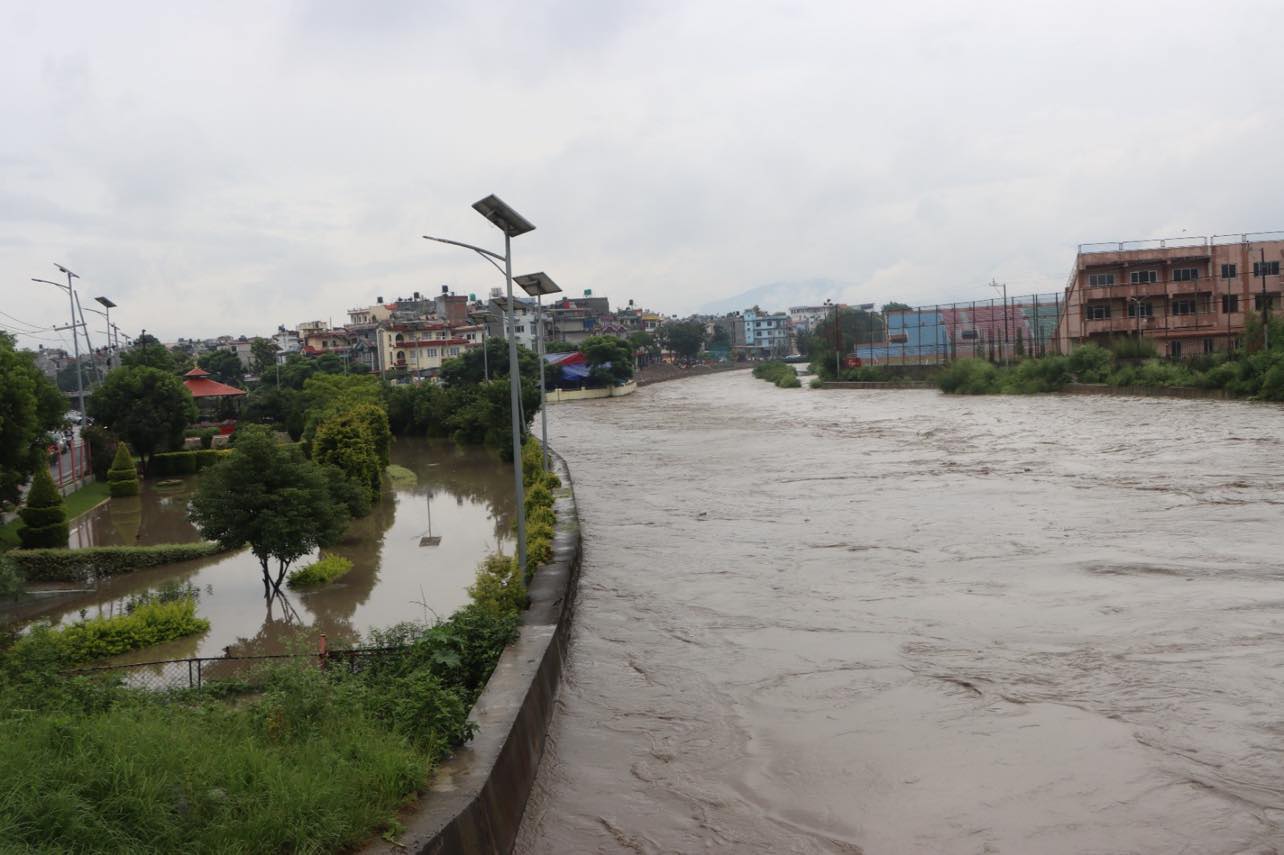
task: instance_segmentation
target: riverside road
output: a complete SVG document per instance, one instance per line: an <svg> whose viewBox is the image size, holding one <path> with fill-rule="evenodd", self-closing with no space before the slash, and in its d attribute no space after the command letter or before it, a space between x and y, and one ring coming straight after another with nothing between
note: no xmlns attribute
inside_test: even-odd
<svg viewBox="0 0 1284 855"><path fill-rule="evenodd" d="M1051 396L952 398L930 391L785 391L739 372L654 385L626 398L561 405L550 410L550 432L574 475L584 535L584 561L570 655L548 745L518 840L521 853L1251 853L1284 852L1284 408L1249 403Z"/></svg>

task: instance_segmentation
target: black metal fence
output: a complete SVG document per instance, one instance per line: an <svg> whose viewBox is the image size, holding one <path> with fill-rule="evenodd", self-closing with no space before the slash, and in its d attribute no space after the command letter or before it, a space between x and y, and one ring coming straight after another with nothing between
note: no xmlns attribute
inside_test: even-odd
<svg viewBox="0 0 1284 855"><path fill-rule="evenodd" d="M981 358L996 361L1008 361L1029 356L1043 356L1056 350L1055 335L1064 300L1062 293L1047 293L928 305L901 310L888 310L882 315L883 329L875 331L869 340L844 343L848 356L858 357L864 365L931 365L967 358Z"/></svg>
<svg viewBox="0 0 1284 855"><path fill-rule="evenodd" d="M75 669L67 672L67 676L78 676L113 680L120 679L126 686L157 691L201 688L217 683L235 683L252 684L262 680L271 668L296 663L326 669L341 669L350 673L358 673L383 657L400 656L411 650L409 646L357 648L299 654L273 654L242 656L203 657L105 665Z"/></svg>

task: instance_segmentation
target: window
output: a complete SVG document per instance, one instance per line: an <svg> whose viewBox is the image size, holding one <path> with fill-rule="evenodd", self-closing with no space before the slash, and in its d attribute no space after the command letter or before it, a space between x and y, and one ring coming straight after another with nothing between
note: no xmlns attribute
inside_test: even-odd
<svg viewBox="0 0 1284 855"><path fill-rule="evenodd" d="M437 348L429 348L427 351L427 356L431 358L438 356Z"/></svg>
<svg viewBox="0 0 1284 855"><path fill-rule="evenodd" d="M1237 264L1221 264L1221 279L1232 279L1237 277Z"/></svg>
<svg viewBox="0 0 1284 855"><path fill-rule="evenodd" d="M1169 354L1172 359L1180 359L1182 355L1182 344L1178 341L1173 341L1169 343Z"/></svg>
<svg viewBox="0 0 1284 855"><path fill-rule="evenodd" d="M524 323L523 325L516 325L516 333L524 333L526 330Z"/></svg>
<svg viewBox="0 0 1284 855"><path fill-rule="evenodd" d="M1203 338L1202 341L1203 353L1210 354L1214 352L1214 340L1211 338Z"/></svg>
<svg viewBox="0 0 1284 855"><path fill-rule="evenodd" d="M1256 294L1254 297L1254 309L1259 312L1264 308L1274 308L1276 302L1273 295L1268 295Z"/></svg>
<svg viewBox="0 0 1284 855"><path fill-rule="evenodd" d="M1153 270L1143 270L1141 271L1134 271L1130 273L1130 284L1148 284L1157 282L1157 272Z"/></svg>
<svg viewBox="0 0 1284 855"><path fill-rule="evenodd" d="M1110 306L1107 304L1096 304L1092 305L1088 305L1085 310L1085 316L1087 320L1100 320L1109 319L1110 315Z"/></svg>
<svg viewBox="0 0 1284 855"><path fill-rule="evenodd" d="M1174 316L1192 315L1196 313L1195 302L1192 300L1174 300L1171 305L1171 314Z"/></svg>
<svg viewBox="0 0 1284 855"><path fill-rule="evenodd" d="M1089 275L1089 283L1090 287L1103 287L1115 285L1115 273L1095 273Z"/></svg>
<svg viewBox="0 0 1284 855"><path fill-rule="evenodd" d="M1239 295L1222 295L1222 314L1229 314L1239 312Z"/></svg>
<svg viewBox="0 0 1284 855"><path fill-rule="evenodd" d="M1179 268L1173 270L1172 281L1177 282L1184 282L1195 281L1199 279L1199 272L1197 268Z"/></svg>
<svg viewBox="0 0 1284 855"><path fill-rule="evenodd" d="M1263 275L1272 276L1279 275L1280 271L1280 261L1267 261L1264 266L1264 272L1262 262L1254 262L1253 267L1253 277L1259 277Z"/></svg>
<svg viewBox="0 0 1284 855"><path fill-rule="evenodd" d="M1127 317L1134 318L1138 316L1149 318L1153 316L1153 304L1149 302L1136 302L1128 301Z"/></svg>

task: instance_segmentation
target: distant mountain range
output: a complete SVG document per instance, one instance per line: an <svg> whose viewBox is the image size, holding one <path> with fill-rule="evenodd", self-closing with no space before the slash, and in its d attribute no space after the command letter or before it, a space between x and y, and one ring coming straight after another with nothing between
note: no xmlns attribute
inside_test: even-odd
<svg viewBox="0 0 1284 855"><path fill-rule="evenodd" d="M816 278L807 280L776 282L759 286L729 297L722 298L703 304L698 311L702 314L720 314L752 307L756 304L765 310L776 311L787 311L791 306L823 304L826 299L836 299L841 302L845 300L844 293L853 288L853 284L825 278Z"/></svg>

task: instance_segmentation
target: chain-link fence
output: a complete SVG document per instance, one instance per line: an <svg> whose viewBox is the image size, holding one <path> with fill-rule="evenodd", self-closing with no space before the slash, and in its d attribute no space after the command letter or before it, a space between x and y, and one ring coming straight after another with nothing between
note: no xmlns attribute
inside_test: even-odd
<svg viewBox="0 0 1284 855"><path fill-rule="evenodd" d="M1016 296L917 307L900 310L889 309L882 313L882 329L873 331L868 339L845 343L849 361L853 356L865 365L932 365L967 358L981 358L993 361L1008 361L1029 356L1042 356L1055 350L1055 333L1064 297L1059 293Z"/></svg>
<svg viewBox="0 0 1284 855"><path fill-rule="evenodd" d="M128 687L159 691L200 688L218 683L253 684L262 680L271 669L285 665L298 664L326 669L342 669L350 673L357 673L386 658L404 655L411 648L407 646L357 648L302 654L275 654L244 656L200 657L95 666L68 671L66 675L120 681Z"/></svg>

